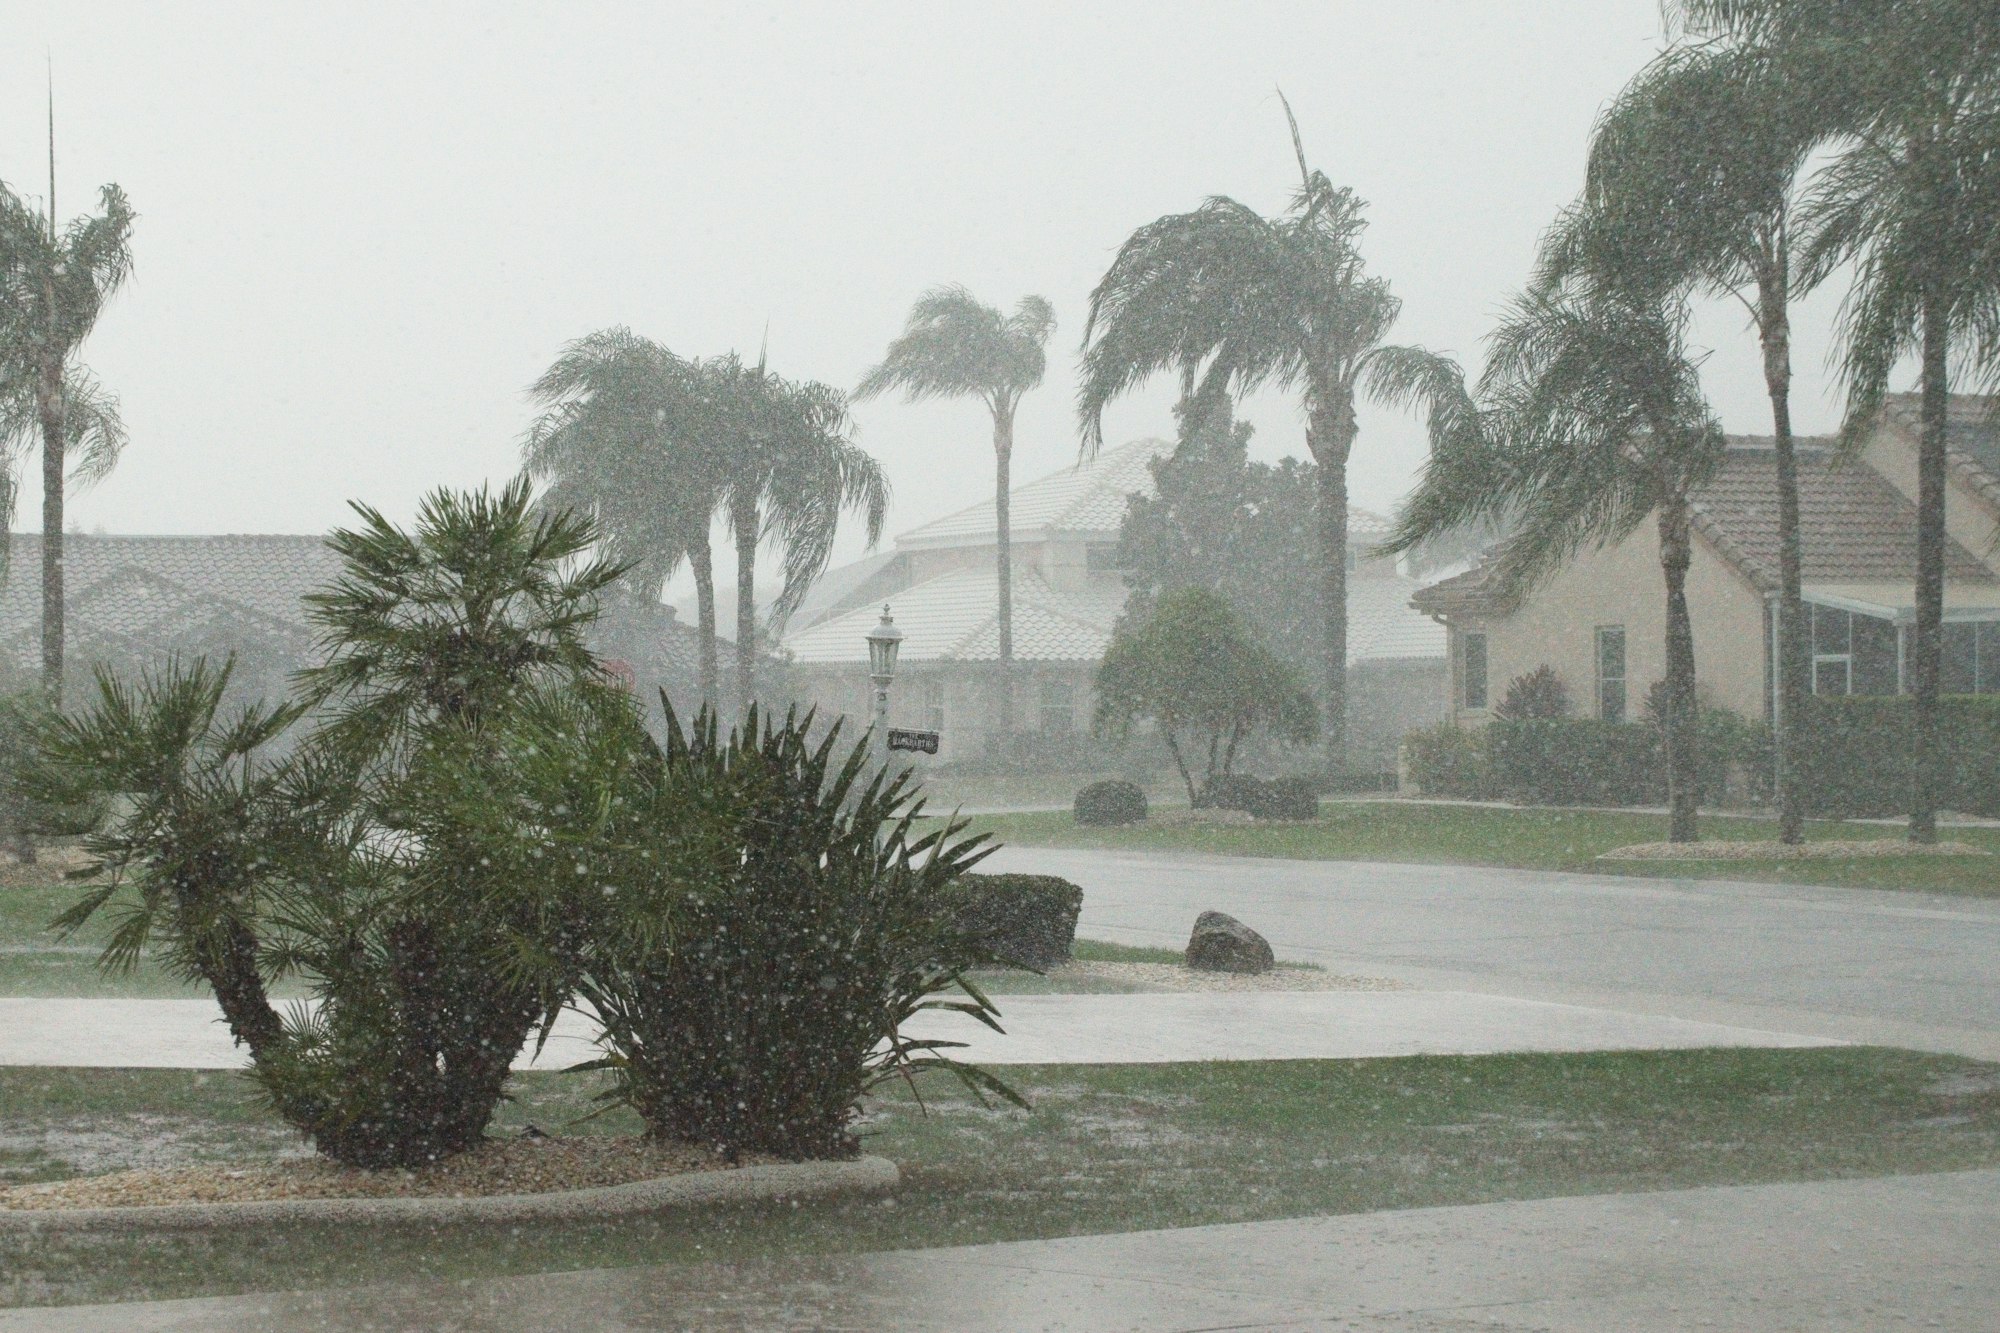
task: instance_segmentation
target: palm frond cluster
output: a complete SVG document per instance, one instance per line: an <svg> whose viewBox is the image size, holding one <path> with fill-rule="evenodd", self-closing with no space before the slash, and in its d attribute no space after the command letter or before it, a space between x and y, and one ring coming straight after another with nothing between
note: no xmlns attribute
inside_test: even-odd
<svg viewBox="0 0 2000 1333"><path fill-rule="evenodd" d="M888 484L879 464L855 443L844 394L822 383L789 380L733 355L687 359L626 328L616 326L573 341L530 390L543 411L527 434L522 453L529 474L545 483L545 505L590 514L599 522L608 557L630 566L643 594L651 598L684 561L693 571L697 591L703 698L714 702L720 690L711 532L718 515L730 525L737 555L736 695L745 704L754 697L760 633L754 590L758 551L767 542L783 551L784 583L769 618L773 630L781 626L829 561L841 514L860 513L871 545L879 538L888 503Z"/></svg>

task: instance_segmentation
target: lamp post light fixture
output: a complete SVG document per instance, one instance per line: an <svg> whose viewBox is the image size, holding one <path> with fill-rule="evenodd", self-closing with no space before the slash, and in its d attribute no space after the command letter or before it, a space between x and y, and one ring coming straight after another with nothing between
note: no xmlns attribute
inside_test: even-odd
<svg viewBox="0 0 2000 1333"><path fill-rule="evenodd" d="M865 637L868 645L870 677L874 686L873 725L874 745L886 760L889 688L894 678L903 632L894 625L889 606L885 603L881 620Z"/></svg>

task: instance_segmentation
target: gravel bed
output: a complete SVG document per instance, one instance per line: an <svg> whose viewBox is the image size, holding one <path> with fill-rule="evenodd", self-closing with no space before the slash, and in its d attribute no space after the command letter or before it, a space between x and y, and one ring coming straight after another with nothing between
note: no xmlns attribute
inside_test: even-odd
<svg viewBox="0 0 2000 1333"><path fill-rule="evenodd" d="M1915 844L1903 839L1874 839L1870 840L1828 840L1791 844L1775 841L1711 841L1687 843L1658 842L1623 846L1599 855L1598 860L1821 860L1939 855L1990 856L1985 849L1959 841L1942 840L1932 844Z"/></svg>
<svg viewBox="0 0 2000 1333"><path fill-rule="evenodd" d="M1047 976L1057 983L1068 977L1108 980L1172 991L1228 992L1233 991L1387 991L1409 989L1408 984L1385 978L1345 975L1298 967L1279 966L1266 973L1252 975L1197 971L1180 964L1132 962L1073 962L1050 970Z"/></svg>
<svg viewBox="0 0 2000 1333"><path fill-rule="evenodd" d="M195 1203L236 1203L304 1199L469 1198L579 1190L726 1169L733 1165L706 1148L626 1136L500 1138L429 1168L372 1170L343 1167L317 1157L243 1165L211 1164L123 1171L0 1190L0 1211L135 1207ZM748 1153L740 1165L763 1165L777 1159Z"/></svg>

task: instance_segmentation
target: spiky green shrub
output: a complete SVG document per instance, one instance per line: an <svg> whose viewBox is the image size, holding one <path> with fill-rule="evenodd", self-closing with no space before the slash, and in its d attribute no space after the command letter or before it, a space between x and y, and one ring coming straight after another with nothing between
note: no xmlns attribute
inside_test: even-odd
<svg viewBox="0 0 2000 1333"><path fill-rule="evenodd" d="M890 774L870 764L866 745L842 746L838 725L812 740L810 716L751 713L724 739L706 711L685 728L668 708L664 746L605 787L579 769L568 801L598 794L646 817L629 822L636 860L666 867L655 876L621 882L591 941L581 994L598 1014L615 1097L636 1109L653 1135L705 1144L731 1156L752 1150L797 1159L851 1156L858 1148L852 1125L866 1093L880 1081L945 1067L976 1090L1018 1100L1000 1081L945 1054L961 1042L910 1039L899 1030L918 1011L948 1009L997 1029L997 1011L965 973L995 960L991 949L953 920L948 887L981 856L983 836L961 838L959 822L917 833L921 804L907 772Z"/></svg>

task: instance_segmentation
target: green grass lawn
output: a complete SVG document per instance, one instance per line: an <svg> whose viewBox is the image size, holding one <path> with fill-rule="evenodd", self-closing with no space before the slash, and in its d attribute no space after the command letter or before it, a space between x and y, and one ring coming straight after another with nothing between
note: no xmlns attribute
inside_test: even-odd
<svg viewBox="0 0 2000 1333"><path fill-rule="evenodd" d="M935 1076L923 1085L930 1114L891 1089L866 1120L867 1147L900 1163L906 1179L894 1198L721 1208L594 1224L393 1228L274 1226L257 1232L136 1238L0 1235L0 1304L80 1302L699 1260L824 1254L1588 1193L1962 1169L2000 1164L2000 1066L1891 1049L1839 1048L1033 1068L1004 1071L1036 1104L1032 1112L981 1106ZM172 1140L179 1158L266 1157L284 1146L284 1132L255 1107L241 1076L161 1071L15 1070L0 1082L0 1178L44 1179L72 1173L79 1158L108 1170L146 1145ZM583 1122L595 1085L581 1075L523 1076L499 1133L530 1121L551 1132L631 1132L629 1116Z"/></svg>
<svg viewBox="0 0 2000 1333"><path fill-rule="evenodd" d="M1459 806L1389 801L1324 801L1317 821L1247 825L1143 825L1107 828L1078 826L1067 811L979 817L972 824L1006 844L1205 853L1314 859L1472 865L1621 874L1680 879L1718 878L2000 896L2000 858L1933 856L1814 861L1599 862L1595 857L1618 846L1667 840L1665 815ZM1775 839L1776 824L1769 820L1703 815L1700 828L1704 840ZM1809 839L1872 839L1900 837L1899 827L1816 821L1808 827ZM2000 853L2000 830L1951 828L1943 836Z"/></svg>

